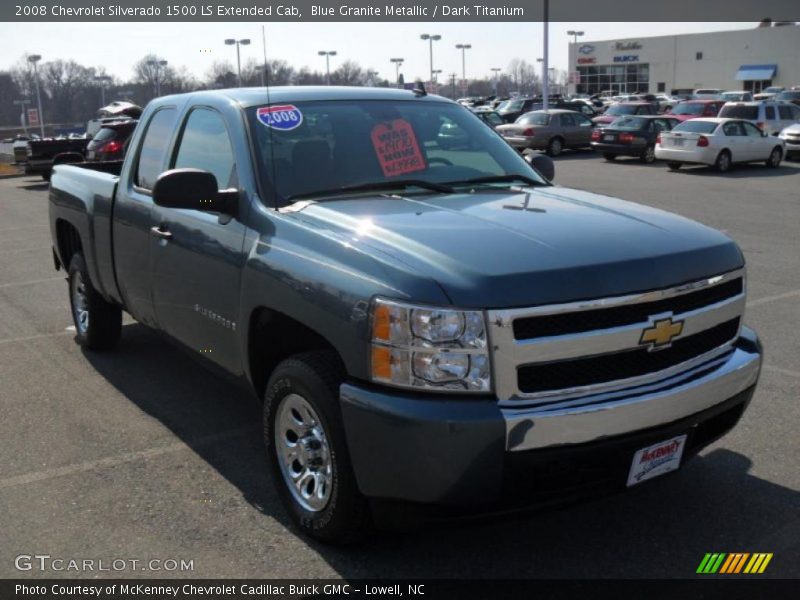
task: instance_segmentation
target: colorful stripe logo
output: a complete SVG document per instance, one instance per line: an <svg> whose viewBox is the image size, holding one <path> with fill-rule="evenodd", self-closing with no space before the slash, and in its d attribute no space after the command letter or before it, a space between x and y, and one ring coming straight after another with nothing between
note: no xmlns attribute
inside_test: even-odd
<svg viewBox="0 0 800 600"><path fill-rule="evenodd" d="M773 553L706 553L696 571L699 574L763 574L767 566L773 557Z"/></svg>

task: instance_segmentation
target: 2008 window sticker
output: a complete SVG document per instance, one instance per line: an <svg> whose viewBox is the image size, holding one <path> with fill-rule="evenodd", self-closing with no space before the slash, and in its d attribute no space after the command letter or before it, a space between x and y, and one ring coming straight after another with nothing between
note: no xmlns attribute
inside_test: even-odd
<svg viewBox="0 0 800 600"><path fill-rule="evenodd" d="M272 129L283 131L287 131L295 129L301 125L303 121L303 113L294 105L288 103L283 105L268 106L258 108L256 115L260 123Z"/></svg>

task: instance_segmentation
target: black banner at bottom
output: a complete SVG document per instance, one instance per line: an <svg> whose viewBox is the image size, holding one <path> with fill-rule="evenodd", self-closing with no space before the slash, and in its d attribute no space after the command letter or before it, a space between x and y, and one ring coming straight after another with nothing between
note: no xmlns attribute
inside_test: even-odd
<svg viewBox="0 0 800 600"><path fill-rule="evenodd" d="M597 600L606 598L647 600L662 599L678 600L715 599L781 600L785 598L800 598L800 580L713 577L706 579L680 580L381 580L312 580L193 580L177 579L155 580L29 580L0 580L0 599L59 600L93 599L100 600L194 600L199 598L218 600L330 600L334 599L375 600L400 597L409 599L432 600L446 599L463 600L523 599L566 600L570 599Z"/></svg>

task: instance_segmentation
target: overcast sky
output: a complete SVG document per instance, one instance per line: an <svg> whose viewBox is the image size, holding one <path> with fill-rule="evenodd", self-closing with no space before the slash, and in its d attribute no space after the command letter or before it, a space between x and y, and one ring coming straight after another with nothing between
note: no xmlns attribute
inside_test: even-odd
<svg viewBox="0 0 800 600"><path fill-rule="evenodd" d="M434 43L434 69L461 74L461 54L454 44L469 43L466 64L468 78L491 76L491 67L505 68L511 59L517 57L533 62L542 55L542 23L265 23L268 59L285 59L296 67L305 66L324 71L324 58L317 55L318 50L336 50L339 56L332 58L332 70L342 60L351 59L393 81L395 73L389 57L403 57L406 62L402 69L406 80L426 79L429 67L428 43L418 39L421 33L441 34L442 40ZM184 66L197 77L202 78L214 61L227 59L235 63L235 48L223 45L227 37L252 38L253 45L242 48L243 63L249 57L262 61L261 23L0 23L0 37L3 41L0 57L0 70L8 70L24 52L42 54L44 62L56 58L73 59L86 66L104 66L108 72L123 79L131 78L133 64L146 53L153 52L168 60L171 66ZM756 27L756 23L550 23L550 61L552 67L567 70L568 29L584 30L582 41L587 41L736 29Z"/></svg>

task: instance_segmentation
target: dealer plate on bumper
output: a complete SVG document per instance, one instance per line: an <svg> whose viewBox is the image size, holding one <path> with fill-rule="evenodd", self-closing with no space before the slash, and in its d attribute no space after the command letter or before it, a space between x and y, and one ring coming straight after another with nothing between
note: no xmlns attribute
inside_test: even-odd
<svg viewBox="0 0 800 600"><path fill-rule="evenodd" d="M675 470L679 467L685 444L688 435L681 435L638 450L634 455L626 486L632 486L647 480Z"/></svg>

